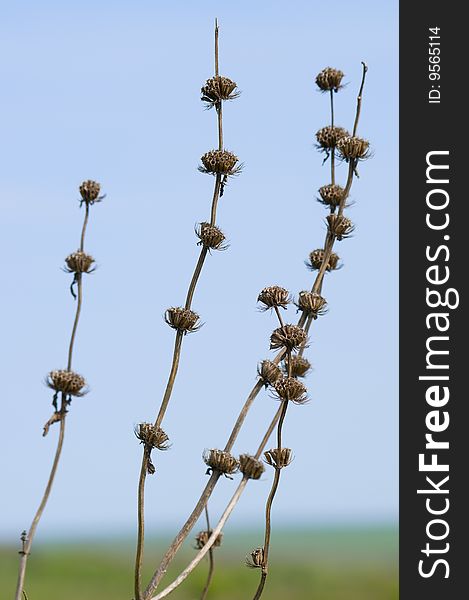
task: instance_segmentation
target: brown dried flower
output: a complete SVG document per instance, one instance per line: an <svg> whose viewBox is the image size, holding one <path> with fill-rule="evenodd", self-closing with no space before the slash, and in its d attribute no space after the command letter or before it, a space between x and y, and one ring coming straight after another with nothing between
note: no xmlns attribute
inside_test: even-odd
<svg viewBox="0 0 469 600"><path fill-rule="evenodd" d="M283 376L280 369L276 364L269 360L263 360L258 367L258 373L267 388L268 385L274 385L277 380Z"/></svg>
<svg viewBox="0 0 469 600"><path fill-rule="evenodd" d="M332 91L336 92L342 87L341 82L344 75L342 71L329 67L327 67L318 74L316 78L316 83L320 89L320 90L324 92L334 90Z"/></svg>
<svg viewBox="0 0 469 600"><path fill-rule="evenodd" d="M354 225L352 224L351 220L343 215L329 214L327 218L328 223L330 232L335 235L338 241L339 241L350 236L354 229Z"/></svg>
<svg viewBox="0 0 469 600"><path fill-rule="evenodd" d="M207 470L207 474L212 470L218 471L228 476L236 472L239 466L238 461L228 452L216 449L208 449L204 451L203 458L204 462L208 465L209 469Z"/></svg>
<svg viewBox="0 0 469 600"><path fill-rule="evenodd" d="M200 531L195 538L196 542L196 549L201 549L205 546L212 534L212 530L206 530L204 531ZM222 542L223 534L221 531L217 536L212 546L213 547L220 547Z"/></svg>
<svg viewBox="0 0 469 600"><path fill-rule="evenodd" d="M95 267L91 268L92 264L95 262L93 257L89 255L82 251L78 250L78 251L69 255L65 260L67 266L65 270L71 273L89 273L93 271Z"/></svg>
<svg viewBox="0 0 469 600"><path fill-rule="evenodd" d="M235 154L225 150L213 150L208 152L201 157L202 165L198 167L201 172L215 175L219 174L229 176L238 174L241 169L240 165L236 166L239 159Z"/></svg>
<svg viewBox="0 0 469 600"><path fill-rule="evenodd" d="M99 196L100 190L100 184L92 180L85 180L80 186L79 190L82 198L82 202L91 205L102 200L103 196Z"/></svg>
<svg viewBox="0 0 469 600"><path fill-rule="evenodd" d="M341 138L337 144L337 148L345 160L356 159L365 159L369 157L369 143L367 140L347 134L347 136Z"/></svg>
<svg viewBox="0 0 469 600"><path fill-rule="evenodd" d="M342 127L330 126L326 126L318 131L316 134L317 141L320 148L327 150L334 148L338 146L338 142L345 137L350 135L348 131Z"/></svg>
<svg viewBox="0 0 469 600"><path fill-rule="evenodd" d="M261 461L250 455L246 454L241 454L239 458L239 469L245 477L256 480L260 478L265 469Z"/></svg>
<svg viewBox="0 0 469 600"><path fill-rule="evenodd" d="M281 307L285 309L291 300L290 294L287 290L282 287L278 286L270 286L263 289L259 295L257 301L263 304L263 310L267 310L276 306Z"/></svg>
<svg viewBox="0 0 469 600"><path fill-rule="evenodd" d="M249 555L246 556L245 562L247 567L252 568L260 568L263 566L264 558L264 550L261 546L251 551Z"/></svg>
<svg viewBox="0 0 469 600"><path fill-rule="evenodd" d="M320 294L313 292L305 291L301 291L299 294L298 300L296 304L299 309L316 319L319 315L323 315L328 310L326 309L327 301Z"/></svg>
<svg viewBox="0 0 469 600"><path fill-rule="evenodd" d="M292 355L289 361L285 360L284 367L285 373L288 374L288 369L289 363L291 370L291 377L305 377L311 368L310 362L305 358L301 356L297 355Z"/></svg>
<svg viewBox="0 0 469 600"><path fill-rule="evenodd" d="M74 396L78 397L83 396L86 392L86 382L83 376L68 370L52 370L47 377L46 382L49 387L57 392L61 392L68 396Z"/></svg>
<svg viewBox="0 0 469 600"><path fill-rule="evenodd" d="M321 198L317 199L323 204L332 208L339 206L344 196L345 189L340 186L334 184L330 184L320 187L319 191Z"/></svg>
<svg viewBox="0 0 469 600"><path fill-rule="evenodd" d="M135 434L142 444L144 444L149 450L156 449L164 451L170 447L168 435L161 428L149 423L144 422L139 424L135 427Z"/></svg>
<svg viewBox="0 0 469 600"><path fill-rule="evenodd" d="M264 452L264 456L266 461L269 465L274 467L278 469L288 466L291 462L293 457L291 449L287 448L281 448L280 453L278 448L274 448Z"/></svg>
<svg viewBox="0 0 469 600"><path fill-rule="evenodd" d="M192 310L181 307L171 307L165 311L165 320L168 325L174 329L185 334L188 333L197 331L202 326L198 323L199 319L199 315Z"/></svg>
<svg viewBox="0 0 469 600"><path fill-rule="evenodd" d="M200 240L199 244L201 244L205 247L210 249L219 250L223 250L227 247L225 243L225 237L223 233L218 227L207 222L201 222L196 230L196 234Z"/></svg>
<svg viewBox="0 0 469 600"><path fill-rule="evenodd" d="M274 386L275 393L280 399L293 402L297 404L304 404L307 400L307 390L304 384L294 377L284 377L276 382Z"/></svg>
<svg viewBox="0 0 469 600"><path fill-rule="evenodd" d="M325 251L322 249L316 249L310 253L309 258L309 262L307 262L307 266L312 270L319 270L321 267L325 257ZM333 251L330 255L326 270L329 271L337 269L339 260L339 256L335 253Z"/></svg>
<svg viewBox="0 0 469 600"><path fill-rule="evenodd" d="M207 103L207 107L210 108L225 100L231 100L236 98L241 94L237 89L236 91L237 84L229 78L222 76L215 76L215 77L208 79L205 84L201 89L201 100Z"/></svg>
<svg viewBox="0 0 469 600"><path fill-rule="evenodd" d="M304 330L296 325L288 324L274 330L270 338L270 349L278 349L284 346L289 351L295 350L304 344L307 340L307 336Z"/></svg>

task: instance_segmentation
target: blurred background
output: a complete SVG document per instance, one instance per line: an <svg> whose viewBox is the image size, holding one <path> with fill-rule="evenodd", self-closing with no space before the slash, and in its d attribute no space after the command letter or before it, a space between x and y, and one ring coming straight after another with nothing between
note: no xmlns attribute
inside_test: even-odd
<svg viewBox="0 0 469 600"><path fill-rule="evenodd" d="M200 102L200 88L213 73L213 29L215 16L220 22L220 72L238 82L241 98L224 105L225 148L236 153L245 165L242 175L231 180L219 205L218 222L230 242L229 250L209 256L192 304L205 324L199 332L186 337L173 399L163 425L172 442L171 451L157 457L157 473L147 484L148 570L185 519L206 483L203 449L224 446L240 408L256 379L256 363L271 356L268 339L276 324L275 315L257 311L256 298L262 287L278 283L295 294L312 286L313 277L303 264L309 252L324 243L326 210L316 201L318 187L329 182L329 168L315 148L315 131L329 123L329 102L314 86L315 75L327 65L344 70L346 87L335 96L336 125L352 128L363 59L370 65L358 134L370 140L374 159L363 163L352 190L349 215L357 226L352 238L336 244L344 268L326 276L324 291L330 312L313 324L307 356L314 366L306 381L312 401L289 410L284 429L284 443L292 448L296 459L284 473L273 511L272 570L265 598L371 600L397 598L397 360L398 2L268 2L206 3L134 1L29 2L25 0L0 8L2 103L0 160L2 172L0 256L3 282L0 353L3 384L1 452L0 596L14 595L20 532L28 528L46 482L57 437L57 426L43 439L41 428L52 412L52 394L42 381L51 369L64 368L75 305L69 291L72 276L60 270L65 257L78 247L83 212L79 208L78 184L89 178L99 181L107 198L92 208L85 249L95 257L99 268L84 280L84 302L73 366L88 379L91 392L71 405L62 460L51 498L37 533L25 586L30 598L132 598L137 479L142 450L132 431L137 422L154 420L171 361L173 332L162 320L166 307L182 304L199 251L193 226L208 219L214 179L197 171L201 155L217 145L216 116ZM243 567L245 554L262 543L265 500L271 485L272 469L249 485L227 526L211 596L229 600L254 593L258 574ZM278 404L262 391L235 446L234 453L254 452ZM221 482L209 505L213 521L219 516L237 484L227 479ZM206 562L173 597L197 598L206 572ZM181 556L179 566L194 552L192 538ZM288 323L298 319L293 306L284 317ZM338 181L344 183L346 166L340 166Z"/></svg>

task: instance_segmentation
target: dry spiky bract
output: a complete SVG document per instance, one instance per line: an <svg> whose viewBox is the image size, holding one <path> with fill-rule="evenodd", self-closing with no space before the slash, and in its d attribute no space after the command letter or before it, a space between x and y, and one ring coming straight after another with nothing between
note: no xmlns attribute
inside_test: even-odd
<svg viewBox="0 0 469 600"><path fill-rule="evenodd" d="M239 469L243 474L246 478L257 480L261 477L265 469L261 461L250 455L246 454L242 454L239 458Z"/></svg>
<svg viewBox="0 0 469 600"><path fill-rule="evenodd" d="M291 300L290 295L288 291L282 287L278 286L270 286L263 289L259 295L257 301L263 304L263 309L266 310L276 307L281 307L285 309Z"/></svg>
<svg viewBox="0 0 469 600"><path fill-rule="evenodd" d="M310 253L308 267L312 270L319 270L323 263L325 256L325 251L322 249L316 249ZM330 255L326 269L328 271L334 270L338 268L339 257L336 253L332 252Z"/></svg>
<svg viewBox="0 0 469 600"><path fill-rule="evenodd" d="M210 470L218 471L227 476L233 474L238 470L239 464L235 457L228 452L216 449L209 449L204 452L203 457L204 462L206 463Z"/></svg>
<svg viewBox="0 0 469 600"><path fill-rule="evenodd" d="M349 218L348 218L343 215L331 214L327 216L328 223L330 232L336 237L338 241L350 236L354 229L354 226Z"/></svg>
<svg viewBox="0 0 469 600"><path fill-rule="evenodd" d="M153 424L144 422L139 424L135 429L135 434L142 444L144 444L149 450L156 449L164 451L170 447L168 435L160 427L156 427Z"/></svg>
<svg viewBox="0 0 469 600"><path fill-rule="evenodd" d="M316 78L316 83L320 90L325 92L333 90L332 91L336 92L342 87L341 82L345 74L341 71L330 67L327 67L318 74Z"/></svg>
<svg viewBox="0 0 469 600"><path fill-rule="evenodd" d="M236 98L240 95L240 92L236 90L237 84L229 78L217 75L207 80L205 84L201 89L201 100L207 103L208 107L210 108L220 103L221 101L232 100Z"/></svg>
<svg viewBox="0 0 469 600"><path fill-rule="evenodd" d="M321 197L319 200L321 203L333 209L339 206L344 196L345 189L340 186L334 184L331 184L323 186L319 189L319 193Z"/></svg>
<svg viewBox="0 0 469 600"><path fill-rule="evenodd" d="M213 150L204 154L201 158L203 166L198 167L201 172L216 175L224 175L228 176L238 174L240 167L235 167L239 160L236 155L231 152L224 150Z"/></svg>
<svg viewBox="0 0 469 600"><path fill-rule="evenodd" d="M57 392L61 392L68 396L83 396L86 392L86 381L82 376L72 371L66 370L54 370L49 373L46 381L48 386L49 387Z"/></svg>
<svg viewBox="0 0 469 600"><path fill-rule="evenodd" d="M259 547L250 552L250 554L246 556L245 562L247 567L255 569L256 568L261 568L263 564L264 558L264 549L261 547Z"/></svg>
<svg viewBox="0 0 469 600"><path fill-rule="evenodd" d="M288 324L274 330L270 338L270 349L278 349L284 347L289 351L297 350L301 346L306 343L307 335L303 329L296 325Z"/></svg>
<svg viewBox="0 0 469 600"><path fill-rule="evenodd" d="M258 367L258 373L267 388L268 385L274 385L276 381L282 377L282 373L280 369L276 364L269 360L264 360Z"/></svg>
<svg viewBox="0 0 469 600"><path fill-rule="evenodd" d="M337 144L337 148L345 160L355 159L365 159L369 157L369 143L367 140L354 136L347 135L346 137L342 137Z"/></svg>
<svg viewBox="0 0 469 600"><path fill-rule="evenodd" d="M304 404L307 400L307 389L304 384L294 377L284 377L277 381L273 387L277 396L282 400L291 401L297 404Z"/></svg>
<svg viewBox="0 0 469 600"><path fill-rule="evenodd" d="M275 448L264 452L264 456L267 463L277 469L283 468L287 466L291 463L293 457L291 449L287 448L281 448L279 453L279 448Z"/></svg>
<svg viewBox="0 0 469 600"><path fill-rule="evenodd" d="M285 363L284 367L287 374L290 367L292 377L305 377L310 370L311 366L310 362L305 358L301 356L297 355L292 355L290 359Z"/></svg>
<svg viewBox="0 0 469 600"><path fill-rule="evenodd" d="M79 189L82 199L82 201L90 205L101 200L100 193L100 184L92 180L86 180L81 184Z"/></svg>
<svg viewBox="0 0 469 600"><path fill-rule="evenodd" d="M197 535L195 539L196 543L196 548L200 550L205 546L211 536L213 532L210 530L206 530L204 531L200 531ZM220 547L222 542L223 537L223 533L221 531L217 536L212 546L213 547Z"/></svg>
<svg viewBox="0 0 469 600"><path fill-rule="evenodd" d="M338 146L338 142L345 137L350 136L349 132L345 129L341 127L331 126L326 126L318 131L316 134L316 138L318 143L321 148L329 150Z"/></svg>
<svg viewBox="0 0 469 600"><path fill-rule="evenodd" d="M298 308L310 316L314 319L317 319L318 316L325 314L326 310L327 302L320 294L313 292L305 291L301 291L299 294L297 303L296 304Z"/></svg>
<svg viewBox="0 0 469 600"><path fill-rule="evenodd" d="M78 250L78 251L71 254L65 259L66 265L66 270L71 273L89 273L95 269L91 268L94 262L95 262L92 256L82 251Z"/></svg>
<svg viewBox="0 0 469 600"><path fill-rule="evenodd" d="M185 334L188 333L197 331L200 327L198 314L191 310L183 307L171 307L165 311L165 320L168 325L174 329Z"/></svg>
<svg viewBox="0 0 469 600"><path fill-rule="evenodd" d="M196 235L200 240L199 244L200 244L207 248L217 250L222 250L226 249L225 237L221 229L216 226L206 222L201 222L196 230Z"/></svg>

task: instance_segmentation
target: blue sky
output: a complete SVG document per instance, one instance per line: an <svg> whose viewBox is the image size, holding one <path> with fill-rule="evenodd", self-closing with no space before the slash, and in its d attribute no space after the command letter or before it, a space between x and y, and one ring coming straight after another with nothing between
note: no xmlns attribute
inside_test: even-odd
<svg viewBox="0 0 469 600"><path fill-rule="evenodd" d="M313 284L303 262L310 251L324 242L326 210L314 200L319 187L328 182L328 170L314 146L314 132L328 123L328 100L314 89L314 76L327 65L343 69L348 86L336 96L336 124L351 128L362 59L370 65L359 132L370 140L374 157L360 167L361 178L354 184L349 215L356 224L355 236L336 245L345 267L326 277L324 290L330 312L313 326L308 357L315 368L307 381L312 402L289 409L284 436L297 458L284 475L273 517L284 524L388 521L397 518L397 384L398 100L397 2L236 2L53 2L4 4L0 20L2 94L0 128L3 309L0 314L3 385L1 453L3 481L1 537L10 541L29 524L45 483L58 431L41 438L42 425L50 415L51 393L42 383L47 371L64 366L74 307L68 288L71 276L61 272L64 257L77 248L82 216L78 201L78 184L89 177L100 181L107 199L92 209L86 248L97 260L99 269L84 281L84 306L75 353L75 369L87 377L92 391L71 405L63 457L53 494L40 528L40 533L133 531L140 451L132 426L155 417L168 372L173 334L161 317L168 306L182 304L198 253L193 225L208 218L213 181L196 170L201 155L216 145L215 113L203 109L198 90L213 71L213 20L220 19L220 72L236 80L243 95L224 109L225 145L245 163L244 173L232 181L220 203L218 222L231 242L228 251L209 256L193 303L206 325L199 332L186 338L172 405L163 424L174 445L159 461L159 473L148 484L148 521L153 531L182 522L205 483L202 450L223 445L241 405L254 382L257 362L270 356L267 339L276 324L274 315L257 312L256 297L265 285L281 284L295 294ZM277 404L266 394L260 395L234 450L252 453ZM250 484L231 521L236 525L259 524L272 473L267 472L262 481ZM220 485L211 505L216 516L234 488L228 479ZM292 308L288 321L298 318Z"/></svg>

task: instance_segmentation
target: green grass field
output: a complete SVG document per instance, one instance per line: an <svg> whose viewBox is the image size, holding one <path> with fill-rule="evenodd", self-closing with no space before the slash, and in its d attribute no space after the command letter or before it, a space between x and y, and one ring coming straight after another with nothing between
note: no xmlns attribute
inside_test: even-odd
<svg viewBox="0 0 469 600"><path fill-rule="evenodd" d="M271 555L271 570L263 597L268 600L398 600L397 533L395 529L323 529L298 532L284 532L275 534ZM70 544L37 544L29 563L26 590L29 600L130 600L133 596L132 587L134 551L130 542L117 540L109 543L85 542ZM262 540L261 533L227 534L221 548L216 549L216 569L208 600L251 600L260 572L244 567L244 556ZM18 558L15 549L2 547L0 551L0 599L13 599ZM177 600L197 600L203 587L208 565L204 560L197 570L171 597ZM194 553L191 547L186 547L168 574L168 582ZM156 564L163 544L149 540L147 558L149 563Z"/></svg>

